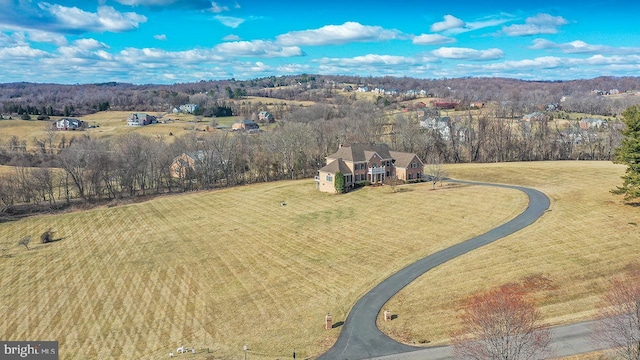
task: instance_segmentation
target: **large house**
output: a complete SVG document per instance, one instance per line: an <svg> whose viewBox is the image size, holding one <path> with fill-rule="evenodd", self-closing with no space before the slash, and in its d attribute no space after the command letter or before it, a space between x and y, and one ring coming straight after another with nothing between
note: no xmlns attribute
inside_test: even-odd
<svg viewBox="0 0 640 360"><path fill-rule="evenodd" d="M140 126L152 124L157 122L156 117L149 115L145 113L133 113L131 114L130 114L127 120L127 125L130 126Z"/></svg>
<svg viewBox="0 0 640 360"><path fill-rule="evenodd" d="M345 177L345 185L347 189L354 187L357 182L367 181L373 184L384 182L386 178L391 178L406 181L423 179L424 164L416 154L393 151L385 144L378 145L364 145L342 146L336 152L326 157L326 166L320 169L316 181L316 187L319 191L336 193L334 182L336 173L340 172Z"/></svg>
<svg viewBox="0 0 640 360"><path fill-rule="evenodd" d="M69 118L63 118L55 122L55 126L57 130L75 130L84 129L85 127L85 122L77 119Z"/></svg>
<svg viewBox="0 0 640 360"><path fill-rule="evenodd" d="M195 104L184 104L177 107L172 110L173 113L193 113L197 110L199 109L199 105Z"/></svg>
<svg viewBox="0 0 640 360"><path fill-rule="evenodd" d="M273 123L275 120L274 116L269 112L267 111L262 111L258 113L258 121L262 122Z"/></svg>
<svg viewBox="0 0 640 360"><path fill-rule="evenodd" d="M259 131L260 127L258 124L251 120L245 120L247 119L244 120L235 122L232 126L232 131L241 131L254 132Z"/></svg>
<svg viewBox="0 0 640 360"><path fill-rule="evenodd" d="M197 163L202 161L204 157L204 151L197 151L193 152L183 153L175 158L170 166L170 173L171 177L176 178L187 179L193 177L196 171Z"/></svg>

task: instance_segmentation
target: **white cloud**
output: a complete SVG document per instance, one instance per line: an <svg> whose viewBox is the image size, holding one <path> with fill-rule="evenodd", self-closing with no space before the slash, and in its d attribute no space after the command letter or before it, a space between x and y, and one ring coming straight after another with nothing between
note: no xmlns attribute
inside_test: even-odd
<svg viewBox="0 0 640 360"><path fill-rule="evenodd" d="M219 13L230 10L228 8L228 7L219 5L215 2L211 2L211 8L208 10L214 13Z"/></svg>
<svg viewBox="0 0 640 360"><path fill-rule="evenodd" d="M399 38L402 34L397 30L388 30L378 26L369 26L363 25L357 22L347 22L341 25L329 25L316 29L289 32L278 36L276 41L280 44L285 45L307 45L314 46L343 44L353 42L365 42L390 40Z"/></svg>
<svg viewBox="0 0 640 360"><path fill-rule="evenodd" d="M450 59L479 60L494 60L499 59L504 57L504 54L502 50L495 48L490 49L486 50L477 50L468 48L450 47L443 47L433 51L432 52L433 55L439 58Z"/></svg>
<svg viewBox="0 0 640 360"><path fill-rule="evenodd" d="M414 64L418 62L417 58L400 56L388 55L369 54L362 56L358 56L350 58L323 58L316 61L325 64L333 64L345 66L381 65L407 65Z"/></svg>
<svg viewBox="0 0 640 360"><path fill-rule="evenodd" d="M441 32L447 30L458 28L462 28L466 25L464 21L451 15L447 14L442 22L437 22L431 25L431 32Z"/></svg>
<svg viewBox="0 0 640 360"><path fill-rule="evenodd" d="M304 54L300 48L296 46L286 46L284 47L269 41L257 40L252 41L239 41L223 43L216 46L215 50L226 55L233 56L247 56L273 58L274 57L284 57L303 56Z"/></svg>
<svg viewBox="0 0 640 360"><path fill-rule="evenodd" d="M154 8L164 7L162 8L171 7L177 7L182 8L203 10L210 9L218 8L227 9L223 7L219 7L216 3L209 0L114 0L117 2L124 5L133 6L138 6ZM106 0L100 0L103 2Z"/></svg>
<svg viewBox="0 0 640 360"><path fill-rule="evenodd" d="M412 43L418 45L437 45L451 43L456 42L456 39L454 38L438 34L422 34L413 38Z"/></svg>
<svg viewBox="0 0 640 360"><path fill-rule="evenodd" d="M481 29L489 27L499 26L505 23L513 20L513 17L507 14L502 14L498 17L485 19L472 22L466 22L464 31L469 31ZM455 28L453 32L459 32Z"/></svg>
<svg viewBox="0 0 640 360"><path fill-rule="evenodd" d="M222 40L227 41L238 41L242 39L237 35L231 34L228 35L222 38Z"/></svg>
<svg viewBox="0 0 640 360"><path fill-rule="evenodd" d="M39 42L52 43L59 46L66 45L67 41L66 37L62 35L50 32L38 30L29 30L28 32L30 41Z"/></svg>
<svg viewBox="0 0 640 360"><path fill-rule="evenodd" d="M245 19L229 16L218 15L214 18L224 25L231 28L236 28L246 21L245 20Z"/></svg>
<svg viewBox="0 0 640 360"><path fill-rule="evenodd" d="M30 59L50 56L50 54L45 51L37 49L34 49L28 46L15 46L13 47L8 47L0 48L0 59L10 60L15 58Z"/></svg>
<svg viewBox="0 0 640 360"><path fill-rule="evenodd" d="M138 28L139 24L147 21L147 17L132 12L122 13L109 6L99 6L96 13L88 12L76 7L67 7L60 5L43 2L38 4L41 9L47 12L55 18L58 22L53 26L65 30L92 31L103 32L105 31L118 32L126 31Z"/></svg>
<svg viewBox="0 0 640 360"><path fill-rule="evenodd" d="M167 38L166 34L157 34L153 36L156 40L164 41L168 39Z"/></svg>
<svg viewBox="0 0 640 360"><path fill-rule="evenodd" d="M640 54L640 47L616 47L605 45L601 45L589 44L581 40L577 40L565 43L558 43L543 39L535 39L532 46L529 48L536 50L559 50L564 53L571 54L581 53L588 54L588 53L595 54L616 54L620 55L631 54Z"/></svg>
<svg viewBox="0 0 640 360"><path fill-rule="evenodd" d="M74 42L75 45L79 48L85 50L93 50L105 48L109 47L104 43L91 38L88 39L79 39Z"/></svg>
<svg viewBox="0 0 640 360"><path fill-rule="evenodd" d="M167 6L172 4L176 2L176 0L115 0L119 3L124 5L133 6Z"/></svg>
<svg viewBox="0 0 640 360"><path fill-rule="evenodd" d="M554 16L542 13L532 17L530 17L525 20L525 24L516 24L503 27L502 32L509 36L523 36L541 34L554 34L558 32L558 28L569 23L567 20L560 16Z"/></svg>

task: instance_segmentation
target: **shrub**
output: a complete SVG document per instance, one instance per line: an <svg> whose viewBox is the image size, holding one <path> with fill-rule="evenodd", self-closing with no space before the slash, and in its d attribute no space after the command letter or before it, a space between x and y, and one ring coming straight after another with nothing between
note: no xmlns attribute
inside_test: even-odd
<svg viewBox="0 0 640 360"><path fill-rule="evenodd" d="M51 229L49 229L41 234L40 239L43 244L53 241L53 233Z"/></svg>
<svg viewBox="0 0 640 360"><path fill-rule="evenodd" d="M21 117L22 120L31 120L31 119L30 115L25 113L26 114L22 114Z"/></svg>

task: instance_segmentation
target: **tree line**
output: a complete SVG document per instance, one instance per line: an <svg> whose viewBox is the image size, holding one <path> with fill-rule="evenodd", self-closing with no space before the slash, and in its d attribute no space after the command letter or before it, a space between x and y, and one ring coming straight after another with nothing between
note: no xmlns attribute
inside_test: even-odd
<svg viewBox="0 0 640 360"><path fill-rule="evenodd" d="M381 102L391 109L401 107L404 99L415 97L410 91L425 90L430 96L456 100L463 108L473 102L498 102L510 107L514 113L532 112L537 106L560 102L564 98L563 107L568 111L608 116L621 113L625 108L638 103L637 99L626 97L609 97L598 95L613 90L623 92L640 90L640 77L601 77L592 79L565 81L526 81L513 79L499 78L419 79L414 78L311 75L302 74L295 76L270 77L240 81L235 79L181 83L169 85L110 83L66 85L57 84L15 83L0 84L0 114L18 113L22 112L32 115L65 116L79 116L106 110L167 112L182 104L193 103L203 107L211 107L215 102L230 101L237 103L247 96L258 96L284 100L301 100L333 105L345 103L345 96L336 96L346 84L359 85L397 90L397 95L382 97ZM235 111L233 115L244 115Z"/></svg>
<svg viewBox="0 0 640 360"><path fill-rule="evenodd" d="M582 128L577 121L567 121L548 114L530 122L504 116L508 110L499 106L491 112L479 113L470 110L451 117L442 117L432 110L390 113L375 103L360 101L340 106L320 105L293 108L270 130L255 134L217 130L210 132L193 132L181 137L147 137L133 133L109 139L84 136L67 139L62 132L50 129L30 140L36 147L27 147L27 140L13 137L0 145L0 163L16 166L13 172L0 177L0 202L4 204L69 202L75 198L85 202L199 189L207 189L259 182L312 177L325 163L325 157L337 150L340 144L365 144L386 143L394 150L415 153L426 163L493 162L579 159L610 160L621 138L619 121L610 121L607 126ZM173 161L182 154L190 154L194 164L176 165ZM436 119L438 127L426 128L420 123L426 119ZM182 171L174 166L185 166Z"/></svg>

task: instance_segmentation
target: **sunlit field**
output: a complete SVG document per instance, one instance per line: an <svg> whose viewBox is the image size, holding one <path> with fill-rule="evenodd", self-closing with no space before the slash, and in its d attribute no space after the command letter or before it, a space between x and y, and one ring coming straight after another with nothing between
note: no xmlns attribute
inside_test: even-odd
<svg viewBox="0 0 640 360"><path fill-rule="evenodd" d="M291 356L294 346L300 358L318 355L331 347L340 329L324 330L325 313L330 312L336 324L344 320L352 304L370 288L400 268L420 258L485 231L515 216L527 206L525 196L517 191L466 186L449 186L433 191L430 184L391 187L369 187L340 196L317 192L313 180L268 183L222 190L167 196L137 204L34 217L0 224L0 291L2 313L8 315L0 325L0 338L9 340L28 339L58 339L63 359L139 358L157 360L182 345L197 348L196 358L236 359L243 355L242 346L247 343L252 359L277 359ZM50 228L57 242L39 245L39 235ZM31 251L16 244L23 236L32 236Z"/></svg>
<svg viewBox="0 0 640 360"><path fill-rule="evenodd" d="M198 118L189 114L180 114L148 112L150 115L157 116L160 123L136 127L127 126L127 118L133 112L121 111L106 111L79 117L72 117L86 122L89 127L84 130L55 131L51 132L53 122L63 117L53 117L48 121L37 121L33 115L33 120L0 120L0 143L6 143L14 136L27 142L27 150L33 151L33 138L47 139L50 135L54 137L54 146L58 144L63 136L68 140L73 137L88 136L95 138L114 138L132 132L155 137L161 137L169 142L175 137L188 133L208 131L215 131L215 125L210 122L214 120L217 125L229 127L235 122L243 118L237 116L216 118Z"/></svg>
<svg viewBox="0 0 640 360"><path fill-rule="evenodd" d="M606 162L575 162L546 162L450 165L446 167L451 177L457 178L531 186L546 193L551 199L550 210L534 225L513 235L465 255L433 270L403 290L386 305L399 318L390 322L379 322L380 327L398 340L409 342L429 341L431 345L446 343L452 330L458 327L457 319L462 300L473 293L513 282L521 282L528 277L550 280L535 295L547 324L554 325L592 319L599 299L612 277L623 272L627 268L640 265L638 257L640 228L640 212L638 208L623 204L621 197L610 194L609 190L621 184L624 167Z"/></svg>

